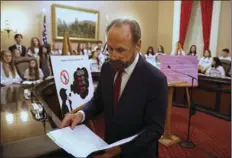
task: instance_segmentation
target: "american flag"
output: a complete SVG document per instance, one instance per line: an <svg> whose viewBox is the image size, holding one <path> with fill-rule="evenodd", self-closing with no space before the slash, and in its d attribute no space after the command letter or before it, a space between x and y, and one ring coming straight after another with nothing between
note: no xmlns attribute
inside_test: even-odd
<svg viewBox="0 0 232 158"><path fill-rule="evenodd" d="M43 44L47 44L47 36L46 23L46 15L44 15L44 19L43 30Z"/></svg>

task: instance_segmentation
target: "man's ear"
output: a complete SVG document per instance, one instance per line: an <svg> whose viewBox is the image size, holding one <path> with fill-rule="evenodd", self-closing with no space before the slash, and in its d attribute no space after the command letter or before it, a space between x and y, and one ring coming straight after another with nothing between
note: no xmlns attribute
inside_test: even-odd
<svg viewBox="0 0 232 158"><path fill-rule="evenodd" d="M138 42L137 40L136 47L136 51L139 52L140 52L141 48L142 41L140 39Z"/></svg>

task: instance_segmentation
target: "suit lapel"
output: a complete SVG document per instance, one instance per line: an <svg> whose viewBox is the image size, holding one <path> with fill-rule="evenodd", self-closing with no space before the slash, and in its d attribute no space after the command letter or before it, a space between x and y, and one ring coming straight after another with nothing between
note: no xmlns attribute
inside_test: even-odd
<svg viewBox="0 0 232 158"><path fill-rule="evenodd" d="M114 111L112 110L114 110L113 97L113 89L114 75L115 75L112 70L111 67L107 67L109 68L106 72L107 75L105 76L109 76L105 79L104 80L104 93L107 99L106 100L107 103L106 104L107 108L111 114L110 115L112 116ZM108 90L105 90L106 89Z"/></svg>

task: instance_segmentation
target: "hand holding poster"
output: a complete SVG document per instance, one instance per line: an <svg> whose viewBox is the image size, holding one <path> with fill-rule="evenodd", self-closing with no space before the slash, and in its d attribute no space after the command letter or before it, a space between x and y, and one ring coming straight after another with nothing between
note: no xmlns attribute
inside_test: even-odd
<svg viewBox="0 0 232 158"><path fill-rule="evenodd" d="M191 85L192 83L192 78L188 76L191 76L195 78L193 83L195 83L192 85L197 86L198 84L198 62L197 57L193 56L160 56L160 69L166 76L168 81L175 82L186 82Z"/></svg>
<svg viewBox="0 0 232 158"><path fill-rule="evenodd" d="M89 63L88 58L88 56L51 56L52 67L53 69L55 82L58 96L60 105L61 106L62 114L64 115L74 109L87 102L92 98L94 90Z"/></svg>

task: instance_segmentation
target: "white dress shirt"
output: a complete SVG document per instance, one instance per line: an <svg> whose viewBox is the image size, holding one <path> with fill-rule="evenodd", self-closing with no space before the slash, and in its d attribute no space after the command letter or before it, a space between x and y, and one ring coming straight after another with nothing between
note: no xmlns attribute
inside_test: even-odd
<svg viewBox="0 0 232 158"><path fill-rule="evenodd" d="M131 65L125 69L124 70L122 74L122 78L120 90L119 97L120 99L121 94L122 94L125 87L131 75L134 70L136 65L137 65L139 58L139 54L137 54L135 59ZM83 117L82 121L81 121L82 123L85 119L85 114L83 110L78 111L81 112ZM118 74L118 73L116 73L114 78L114 82L116 78Z"/></svg>
<svg viewBox="0 0 232 158"><path fill-rule="evenodd" d="M231 61L231 57L230 56L226 57L220 56L219 59L222 60L226 60Z"/></svg>
<svg viewBox="0 0 232 158"><path fill-rule="evenodd" d="M22 52L22 46L17 44L16 43L16 48L20 51L20 55Z"/></svg>

